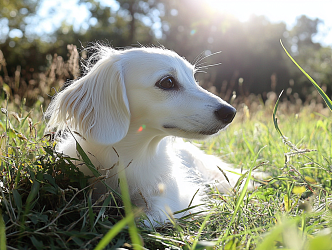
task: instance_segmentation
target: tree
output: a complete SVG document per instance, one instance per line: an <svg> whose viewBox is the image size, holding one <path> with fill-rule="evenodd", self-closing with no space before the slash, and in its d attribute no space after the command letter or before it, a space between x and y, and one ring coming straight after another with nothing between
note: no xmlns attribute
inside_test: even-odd
<svg viewBox="0 0 332 250"><path fill-rule="evenodd" d="M139 33L137 27L137 22L139 22L150 28L150 31L152 31L152 27L154 23L159 20L159 12L162 5L156 0L118 0L119 6L120 4L121 11L124 11L124 15L128 16L129 24L129 39L130 43L135 43Z"/></svg>
<svg viewBox="0 0 332 250"><path fill-rule="evenodd" d="M25 37L25 30L29 20L28 18L34 16L39 5L40 1L38 0L0 0L0 22L1 26L0 33L0 43L6 43L7 39L14 38L17 36L21 37Z"/></svg>
<svg viewBox="0 0 332 250"><path fill-rule="evenodd" d="M309 47L313 48L314 49L318 49L321 47L319 43L314 43L312 39L314 35L316 35L318 31L318 25L323 21L319 19L318 18L314 19L309 18L304 15L300 16L302 17L297 18L297 21L295 25L290 32L290 37L292 44L296 46L294 48L293 46L293 51L298 53L299 54L300 54Z"/></svg>
<svg viewBox="0 0 332 250"><path fill-rule="evenodd" d="M331 57L332 55L331 48L324 47L319 43L315 43L312 38L318 33L318 25L322 23L322 20L318 19L311 19L303 15L298 18L296 24L287 34L287 39L288 47L294 58L308 74L312 76L319 85L324 87L330 96L332 93L332 72ZM306 99L311 93L312 85L304 75L294 66L289 67L291 77L294 81L294 85L293 89L300 94L303 99Z"/></svg>
<svg viewBox="0 0 332 250"><path fill-rule="evenodd" d="M241 22L235 17L211 8L201 0L117 0L119 8L113 9L104 2L93 0L80 0L79 4L86 5L90 12L86 23L78 30L74 29L73 24L64 21L60 27L48 36L54 42L47 42L41 38L28 39L24 31L30 16L34 14L39 5L39 0L0 0L6 8L0 9L0 22L10 22L10 30L21 29L22 36L14 36L15 32L3 29L7 35L5 40L0 40L0 48L5 56L9 73L14 75L17 65L21 65L23 77L31 78L34 73L44 71L49 58L56 54L67 60L67 44L74 44L79 48L89 46L88 42L100 41L115 47L134 46L138 43L147 45L159 43L187 58L189 62L197 63L201 71L208 70L208 74L198 74L197 79L207 88L214 86L219 93L226 99L231 97L233 91L245 95L252 93L265 95L269 91L279 91L288 87L291 79L296 83L294 89L300 93L307 81L291 64L285 55L279 43L281 38L288 49L290 47L297 61L319 82L331 87L331 53L329 49L313 42L312 38L317 32L318 19L312 20L304 16L300 17L293 29L287 30L285 23L270 23L264 16L254 16L246 22ZM10 14L14 10L21 15L18 19L11 19ZM219 63L223 64L213 67L206 66ZM14 42L15 48L11 47ZM222 51L214 55L211 54Z"/></svg>

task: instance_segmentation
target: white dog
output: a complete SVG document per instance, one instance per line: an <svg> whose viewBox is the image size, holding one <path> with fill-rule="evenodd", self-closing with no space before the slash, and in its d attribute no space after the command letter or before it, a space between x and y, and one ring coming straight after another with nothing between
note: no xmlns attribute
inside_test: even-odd
<svg viewBox="0 0 332 250"><path fill-rule="evenodd" d="M207 155L190 143L176 137L201 140L217 133L231 123L236 113L234 108L218 97L205 90L195 81L194 74L197 69L187 61L172 51L159 48L136 48L119 50L97 45L96 52L92 57L96 63L88 68L86 75L77 80L55 96L46 113L50 118L47 128L48 131L55 128L59 131L76 131L80 136L67 133L62 137L57 150L77 159L76 144L77 140L101 174L109 176L106 181L113 189L118 190L118 173L123 170L127 177L132 203L143 208L153 224L166 222L167 218L166 212L186 209L189 205L203 204L202 195L195 195L198 189L210 181L217 180L220 192L228 192L236 182L239 176L235 174L227 173L228 181L218 168L229 169L225 163L213 156ZM80 166L80 170L87 175L94 176L86 166ZM95 193L100 195L107 190L97 184ZM180 212L177 216L183 216Z"/></svg>

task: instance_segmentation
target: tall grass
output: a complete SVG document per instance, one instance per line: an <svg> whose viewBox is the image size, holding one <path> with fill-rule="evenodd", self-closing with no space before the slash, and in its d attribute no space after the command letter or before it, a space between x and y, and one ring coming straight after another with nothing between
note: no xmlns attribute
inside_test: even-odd
<svg viewBox="0 0 332 250"><path fill-rule="evenodd" d="M330 249L332 221L331 212L331 194L332 190L331 165L332 149L331 116L329 110L313 100L310 105L303 105L299 99L278 100L276 93L270 93L268 100L264 103L257 97L251 96L246 99L236 98L232 100L237 107L238 113L234 121L226 131L206 142L198 142L207 153L217 155L245 173L255 168L270 175L259 187L251 191L245 188L240 190L235 187L232 195L221 194L212 184L209 190L209 211L204 215L191 215L155 229L147 228L141 221L145 219L141 212L130 205L126 192L125 181L121 181L123 201L110 189L108 195L95 202L91 198L91 186L83 175L72 163L74 159L69 158L54 151L54 143L51 139L52 135L43 136L45 124L42 117L41 100L29 108L13 99L9 102L2 100L2 112L0 116L0 197L1 201L0 234L0 250L7 248L12 249L115 249L121 247L132 249L290 249ZM88 158L80 151L82 159L89 165ZM291 97L287 92L284 96Z"/></svg>

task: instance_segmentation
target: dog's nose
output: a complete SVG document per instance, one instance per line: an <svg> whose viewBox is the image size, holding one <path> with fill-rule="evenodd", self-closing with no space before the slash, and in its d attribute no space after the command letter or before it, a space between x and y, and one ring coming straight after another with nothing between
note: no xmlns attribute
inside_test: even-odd
<svg viewBox="0 0 332 250"><path fill-rule="evenodd" d="M227 124L231 123L233 120L236 114L236 109L233 107L229 105L221 105L215 112L217 119Z"/></svg>

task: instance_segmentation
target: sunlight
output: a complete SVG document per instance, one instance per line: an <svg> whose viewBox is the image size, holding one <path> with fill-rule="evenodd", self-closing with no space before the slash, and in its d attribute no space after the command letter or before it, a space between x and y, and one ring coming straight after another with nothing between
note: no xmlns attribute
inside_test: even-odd
<svg viewBox="0 0 332 250"><path fill-rule="evenodd" d="M246 21L253 14L259 13L263 13L265 12L264 8L268 6L265 1L232 1L212 0L202 0L209 6L214 10L219 12L231 14L238 18L241 21ZM269 9L272 7L268 8Z"/></svg>
<svg viewBox="0 0 332 250"><path fill-rule="evenodd" d="M288 19L293 16L290 9L285 7L285 5L288 5L286 1L265 1L261 0L251 1L238 0L240 1L208 0L202 0L213 9L221 12L231 14L238 18L241 21L246 21L253 15L259 15L257 16L263 15L273 22L279 21L292 22L295 20Z"/></svg>
<svg viewBox="0 0 332 250"><path fill-rule="evenodd" d="M222 13L226 13L232 15L242 22L248 21L252 15L261 16L265 16L267 20L274 23L283 22L286 24L289 29L294 26L298 17L304 15L312 19L319 18L325 21L319 27L319 34L313 39L327 45L332 44L332 21L330 13L330 5L329 1L323 0L318 0L314 1L308 0L254 0L250 1L246 0L199 0L202 1L214 11Z"/></svg>

